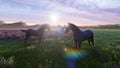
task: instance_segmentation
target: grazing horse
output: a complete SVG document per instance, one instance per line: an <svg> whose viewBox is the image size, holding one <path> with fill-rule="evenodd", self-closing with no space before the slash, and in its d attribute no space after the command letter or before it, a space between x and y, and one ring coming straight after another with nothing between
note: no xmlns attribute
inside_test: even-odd
<svg viewBox="0 0 120 68"><path fill-rule="evenodd" d="M21 30L21 31L26 33L25 36L24 40L26 40L24 41L28 40L28 38L32 36L36 36L39 40L39 45L41 42L41 40L43 36L43 34L45 30L46 29L50 30L49 25L45 24L44 25L40 25L42 26L37 30L30 29L26 30Z"/></svg>
<svg viewBox="0 0 120 68"><path fill-rule="evenodd" d="M75 44L75 45L77 49L77 45L80 49L81 48L81 44L83 40L84 42L86 39L89 43L90 46L90 41L94 47L94 35L92 31L90 30L82 31L75 25L71 23L68 23L68 27L66 27L65 33L66 33L71 30L72 30Z"/></svg>

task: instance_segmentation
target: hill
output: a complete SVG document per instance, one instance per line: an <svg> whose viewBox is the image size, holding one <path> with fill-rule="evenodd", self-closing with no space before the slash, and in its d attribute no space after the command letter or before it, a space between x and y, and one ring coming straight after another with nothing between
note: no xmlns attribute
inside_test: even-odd
<svg viewBox="0 0 120 68"><path fill-rule="evenodd" d="M4 23L0 25L0 30L16 30L29 29L36 29L40 27L40 25L28 25L24 22L20 21L20 22L11 23L7 24L9 23Z"/></svg>
<svg viewBox="0 0 120 68"><path fill-rule="evenodd" d="M33 25L28 25L24 22L21 21L13 23L5 23L4 21L0 21L0 30L19 30L32 29L37 29L41 26L39 24ZM113 25L105 25L91 26L78 26L79 28L84 29L120 29L120 24L117 24ZM59 25L55 26L53 27L58 27Z"/></svg>

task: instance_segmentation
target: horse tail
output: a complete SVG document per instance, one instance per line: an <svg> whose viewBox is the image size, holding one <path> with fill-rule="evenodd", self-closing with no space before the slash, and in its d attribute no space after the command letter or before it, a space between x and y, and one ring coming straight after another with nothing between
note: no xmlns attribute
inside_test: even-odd
<svg viewBox="0 0 120 68"><path fill-rule="evenodd" d="M26 32L26 30L25 30L21 30L19 31Z"/></svg>
<svg viewBox="0 0 120 68"><path fill-rule="evenodd" d="M92 32L91 31L92 35L91 40L93 47L94 45L94 33Z"/></svg>

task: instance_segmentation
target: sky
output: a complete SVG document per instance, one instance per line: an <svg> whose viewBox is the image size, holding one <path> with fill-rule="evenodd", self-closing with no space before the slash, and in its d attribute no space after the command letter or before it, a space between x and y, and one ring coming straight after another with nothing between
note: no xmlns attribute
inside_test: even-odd
<svg viewBox="0 0 120 68"><path fill-rule="evenodd" d="M63 25L69 22L82 26L90 26L97 25L114 24L120 24L120 0L0 0L0 20L4 21L8 23L16 22L21 21L26 22L28 24L41 24L48 23L52 25Z"/></svg>

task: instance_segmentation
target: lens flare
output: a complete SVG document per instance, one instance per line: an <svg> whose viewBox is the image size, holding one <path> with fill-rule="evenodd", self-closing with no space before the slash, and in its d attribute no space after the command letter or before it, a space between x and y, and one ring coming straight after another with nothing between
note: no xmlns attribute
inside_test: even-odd
<svg viewBox="0 0 120 68"><path fill-rule="evenodd" d="M89 54L86 50L82 49L71 48L67 48L65 47L64 49L66 58L69 59L75 59L73 60L77 59L75 60L82 59L88 56Z"/></svg>
<svg viewBox="0 0 120 68"><path fill-rule="evenodd" d="M66 58L67 60L67 68L76 68L76 61L80 60L87 57L89 54L89 52L87 50L83 49L69 48L65 47L64 49Z"/></svg>

